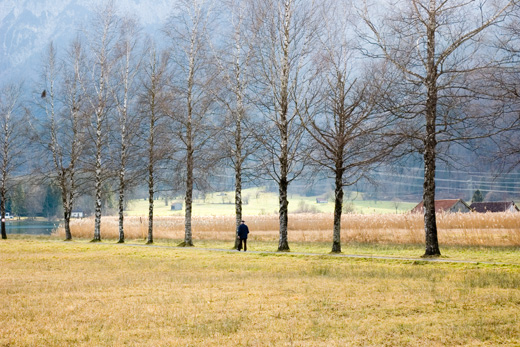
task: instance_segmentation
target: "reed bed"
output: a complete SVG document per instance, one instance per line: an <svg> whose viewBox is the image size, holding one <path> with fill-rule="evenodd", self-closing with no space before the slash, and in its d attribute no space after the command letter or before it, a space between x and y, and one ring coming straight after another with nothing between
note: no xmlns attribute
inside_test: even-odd
<svg viewBox="0 0 520 347"><path fill-rule="evenodd" d="M506 213L445 213L437 216L439 242L446 245L507 246L520 246L520 214ZM424 225L423 216L419 214L370 215L364 214L345 214L342 219L342 242L391 244L420 244L424 242ZM289 241L304 242L329 242L332 238L333 214L291 214L289 220ZM193 240L233 240L235 236L235 220L233 216L195 216L192 220ZM278 239L278 215L263 215L244 217L251 231L250 239L262 241L272 241ZM154 218L154 238L165 239L184 239L184 218L180 216L162 216ZM148 219L143 217L125 217L125 239L143 239L147 237ZM76 238L93 238L94 218L71 220L72 235ZM101 234L103 239L118 239L118 217L102 217ZM54 234L64 237L64 230L61 225Z"/></svg>

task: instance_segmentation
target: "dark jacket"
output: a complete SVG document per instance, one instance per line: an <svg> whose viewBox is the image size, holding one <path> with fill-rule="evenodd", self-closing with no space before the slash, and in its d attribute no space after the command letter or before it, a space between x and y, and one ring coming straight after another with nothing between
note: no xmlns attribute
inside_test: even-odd
<svg viewBox="0 0 520 347"><path fill-rule="evenodd" d="M238 227L238 229L237 233L240 239L247 239L247 238L249 232L249 230L247 226L248 225L242 224Z"/></svg>

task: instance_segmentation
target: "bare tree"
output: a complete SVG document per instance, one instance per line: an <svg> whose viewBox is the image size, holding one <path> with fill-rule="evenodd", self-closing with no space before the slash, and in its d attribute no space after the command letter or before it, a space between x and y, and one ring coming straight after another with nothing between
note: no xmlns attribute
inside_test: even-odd
<svg viewBox="0 0 520 347"><path fill-rule="evenodd" d="M193 194L195 178L202 179L207 170L198 170L198 176L194 175L196 167L211 163L210 149L207 144L215 137L212 114L215 104L214 94L210 90L214 89L215 76L219 69L214 68L209 53L209 28L212 18L212 10L211 3L203 0L182 0L180 4L177 15L172 17L165 29L165 33L171 39L171 56L173 64L175 78L172 82L174 96L173 105L169 112L174 124L174 133L182 147L183 154L180 162L179 170L176 174L185 171L185 238L180 246L193 246L192 237L192 212Z"/></svg>
<svg viewBox="0 0 520 347"><path fill-rule="evenodd" d="M21 85L9 84L1 86L0 93L0 142L1 146L0 151L0 206L1 230L2 240L7 238L5 221L6 209L6 201L13 173L18 168L24 163L23 149L25 148L27 139L24 135L26 132L24 119L26 112L22 106L21 101Z"/></svg>
<svg viewBox="0 0 520 347"><path fill-rule="evenodd" d="M57 60L55 46L50 43L47 55L47 64L44 69L45 88L41 95L46 115L42 129L44 133L40 138L43 142L44 147L49 151L50 160L52 168L51 178L55 180L61 192L61 197L64 216L65 240L68 241L72 239L70 224L71 213L74 205L74 201L78 193L78 163L82 152L84 135L83 129L87 126L81 108L81 95L80 80L83 73L83 59L81 43L78 38L71 43L65 62L61 65Z"/></svg>
<svg viewBox="0 0 520 347"><path fill-rule="evenodd" d="M485 115L476 101L479 91L468 85L471 81L472 74L490 63L476 58L479 50L483 32L502 18L510 8L514 1L482 1L408 0L397 4L392 3L378 4L377 13L383 14L383 19L377 20L375 14L370 13L371 9L366 2L361 14L371 34L366 38L371 47L377 47L379 51L374 56L383 57L393 64L402 74L401 83L396 85L403 88L399 103L393 110L406 120L403 124L402 133L423 156L424 166L424 190L423 194L426 248L424 256L440 256L440 251L438 242L435 210L435 173L438 154L445 153L448 149L440 146L459 141L463 141L473 136L487 136L483 133L467 135L470 129L478 129L473 125L478 113L480 126L484 121Z"/></svg>
<svg viewBox="0 0 520 347"><path fill-rule="evenodd" d="M321 43L316 47L320 54L317 67L318 82L316 88L320 89L321 98L314 107L308 107L302 118L305 127L312 137L315 144L311 157L321 170L328 169L334 179L335 185L335 202L332 253L341 253L341 217L343 209L343 187L355 184L386 157L393 147L383 135L392 126L392 116L381 109L379 100L386 98L390 84L389 76L385 76L384 65L381 69L373 65L355 63L356 59L347 39L348 26L343 17L332 23L324 16L326 31L321 37ZM347 10L337 5L334 10L340 12Z"/></svg>
<svg viewBox="0 0 520 347"><path fill-rule="evenodd" d="M253 13L255 17L254 23L258 23L258 39L255 44L255 54L254 89L258 96L257 103L264 120L256 126L258 133L257 139L262 143L264 152L256 158L260 161L260 168L278 184L279 192L279 240L278 251L290 251L287 237L288 215L288 185L301 174L308 157L303 149L305 132L298 116L298 108L304 105L304 98L310 99L305 93L307 84L312 78L308 68L318 27L315 15L315 3L301 0L263 0L254 2Z"/></svg>
<svg viewBox="0 0 520 347"><path fill-rule="evenodd" d="M157 166L160 161L164 160L167 155L169 142L167 132L168 128L167 123L167 117L164 111L167 107L167 102L168 62L169 58L167 54L159 56L155 44L152 42L147 46L148 56L143 65L144 72L141 83L144 88L140 97L140 111L147 122L146 131L147 135L146 142L146 150L143 156L147 158L146 165L148 189L148 203L149 207L148 216L148 230L147 243L153 243L153 237L154 195L156 190L157 172Z"/></svg>
<svg viewBox="0 0 520 347"><path fill-rule="evenodd" d="M258 142L254 141L254 130L249 121L250 108L247 101L249 99L248 90L251 78L250 73L251 62L253 58L253 52L252 45L256 31L255 24L247 15L250 8L250 2L246 1L230 0L227 4L229 11L229 26L230 30L227 34L229 41L225 40L221 49L215 53L215 58L221 71L220 75L223 87L218 89L216 96L221 104L226 110L226 119L219 147L223 149L224 155L230 162L235 174L235 207L236 231L242 221L242 185L246 160L258 149ZM241 240L236 236L234 248L238 249Z"/></svg>
<svg viewBox="0 0 520 347"><path fill-rule="evenodd" d="M97 9L94 19L90 26L92 30L87 33L89 65L88 78L82 79L82 86L92 114L92 126L93 132L92 136L94 165L91 169L94 173L95 197L95 226L93 242L101 242L100 228L101 224L103 184L106 179L106 170L103 163L107 160L105 152L107 147L108 135L108 117L113 103L110 85L115 61L115 47L119 22L114 5L110 3L105 6Z"/></svg>
<svg viewBox="0 0 520 347"><path fill-rule="evenodd" d="M119 28L119 34L115 48L116 53L115 78L112 88L115 101L116 111L116 121L119 130L118 134L116 156L118 170L118 204L119 226L119 238L118 243L124 243L124 210L125 194L132 177L128 177L129 155L136 138L136 132L139 128L137 125L137 116L136 107L132 107L133 102L136 98L138 91L134 83L136 76L139 71L139 57L136 48L139 42L139 31L137 22L129 18L126 18L121 21Z"/></svg>

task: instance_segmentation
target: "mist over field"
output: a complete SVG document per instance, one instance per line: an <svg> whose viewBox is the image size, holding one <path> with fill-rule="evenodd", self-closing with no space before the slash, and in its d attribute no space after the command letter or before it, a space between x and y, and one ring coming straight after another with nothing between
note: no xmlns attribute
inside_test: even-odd
<svg viewBox="0 0 520 347"><path fill-rule="evenodd" d="M323 212L320 203L332 203L326 211L334 214L334 251L340 251L341 214L371 208L376 213L378 203L395 206L395 213L405 212L423 200L427 253L438 256L437 236L435 200L460 199L466 201L514 201L520 198L519 146L520 108L516 78L520 73L516 44L519 33L515 1L496 0L479 4L454 1L450 4L434 0L368 1L360 3L351 1L258 0L101 1L4 1L0 6L0 65L2 118L1 215L64 217L66 239L71 238L69 223L73 210L95 217L94 240L100 241L101 215L118 215L120 240L124 242L124 218L133 202L146 199L148 204L138 211L149 218L148 241L153 243L153 217L158 199L178 204L184 215L186 246L191 244L191 217L199 214L210 193L225 195L238 224L250 198L243 194L247 188L276 194L278 201L261 212L279 215L280 250L287 250L288 212Z"/></svg>
<svg viewBox="0 0 520 347"><path fill-rule="evenodd" d="M14 1L6 0L0 4L0 76L2 81L25 81L24 93L31 94L40 92L36 85L41 76L45 49L52 41L59 51L63 51L74 37L86 29L88 22L94 15L95 9L104 4L101 0L92 1L70 0L49 1L35 0ZM479 152L484 152L481 148L477 153L465 151L462 147L455 150L455 159L446 168L442 162L438 174L439 178L437 187L439 198L463 198L469 201L475 189L484 188L491 200L514 199L519 193L518 183L520 175L515 172L504 173L498 178L497 168L487 161L481 162ZM411 159L403 163L402 167L381 169L375 177L380 186L375 189L385 198L399 198L406 201L420 201L422 193L422 169L420 161ZM136 18L142 26L144 32L157 36L161 27L176 8L174 2L166 1L129 0L114 2L121 14ZM212 6L218 10L221 4L216 0ZM308 182L301 182L296 190L300 190ZM316 195L325 193L329 188L318 191ZM455 163L462 164L455 167L449 167ZM224 184L219 189L228 189ZM231 173L226 179L233 178Z"/></svg>

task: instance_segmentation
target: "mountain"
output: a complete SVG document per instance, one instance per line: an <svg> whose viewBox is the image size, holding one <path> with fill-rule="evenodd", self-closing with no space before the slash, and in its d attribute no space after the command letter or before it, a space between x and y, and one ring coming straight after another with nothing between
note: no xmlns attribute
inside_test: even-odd
<svg viewBox="0 0 520 347"><path fill-rule="evenodd" d="M7 81L17 78L27 80L37 78L41 67L40 60L45 49L51 41L56 45L58 49L64 48L79 30L88 23L96 7L106 2L99 0L92 1L70 0L1 0L0 5L0 81ZM120 0L114 2L121 15L127 15L137 18L148 33L156 30L172 11L175 2L164 0Z"/></svg>

